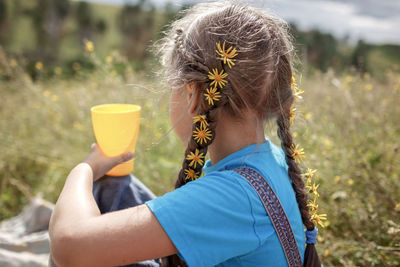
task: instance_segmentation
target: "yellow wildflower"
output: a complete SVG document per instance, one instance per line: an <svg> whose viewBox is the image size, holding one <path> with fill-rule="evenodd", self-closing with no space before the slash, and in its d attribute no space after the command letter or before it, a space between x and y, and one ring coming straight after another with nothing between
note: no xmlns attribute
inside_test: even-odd
<svg viewBox="0 0 400 267"><path fill-rule="evenodd" d="M226 51L225 48L225 42L224 40L222 47L222 49L220 43L221 42L217 42L217 47L218 49L216 50L217 54L223 57L224 63L224 64L228 64L228 67L231 68L231 65L235 65L235 64L232 60L236 55L237 57L237 52L236 48L233 48L233 46L230 46Z"/></svg>
<svg viewBox="0 0 400 267"><path fill-rule="evenodd" d="M191 160L191 162L189 164L190 167L192 167L196 168L198 162L199 165L203 166L204 162L204 155L203 153L199 153L199 150L197 149L196 148L194 154L192 151L186 156L186 160Z"/></svg>
<svg viewBox="0 0 400 267"><path fill-rule="evenodd" d="M185 169L184 172L186 176L187 181L188 180L192 180L190 181L197 179L199 176L199 172L194 171L193 169L189 168L190 169Z"/></svg>
<svg viewBox="0 0 400 267"><path fill-rule="evenodd" d="M295 110L296 112L296 109L293 105L290 110L289 117L290 125L292 125L294 120L295 114L296 116Z"/></svg>
<svg viewBox="0 0 400 267"><path fill-rule="evenodd" d="M311 216L311 220L314 224L316 227L318 224L322 226L320 227L325 227L324 223L322 221L327 219L326 216L328 215L324 214L312 214Z"/></svg>
<svg viewBox="0 0 400 267"><path fill-rule="evenodd" d="M200 126L204 128L208 126L209 126L208 121L207 123L206 115L197 115L199 116L194 116L193 119L193 123L195 123L200 122Z"/></svg>
<svg viewBox="0 0 400 267"><path fill-rule="evenodd" d="M112 63L113 59L112 56L107 56L106 59L106 63Z"/></svg>
<svg viewBox="0 0 400 267"><path fill-rule="evenodd" d="M200 130L197 126L195 131L193 131L193 136L197 143L198 143L202 145L203 143L207 144L207 142L211 140L212 134L210 130L206 127L201 127L200 125Z"/></svg>
<svg viewBox="0 0 400 267"><path fill-rule="evenodd" d="M324 255L327 256L331 255L330 254L330 250L329 249L325 249L324 251Z"/></svg>
<svg viewBox="0 0 400 267"><path fill-rule="evenodd" d="M307 170L304 174L305 177L312 178L314 174L317 170L318 169L314 169L314 170L310 168L307 168Z"/></svg>
<svg viewBox="0 0 400 267"><path fill-rule="evenodd" d="M214 101L220 101L218 100L222 97L221 96L220 92L217 91L217 87L213 87L215 88L208 88L206 89L206 93L204 93L204 95L206 99L207 100L209 105L214 105Z"/></svg>
<svg viewBox="0 0 400 267"><path fill-rule="evenodd" d="M87 51L89 52L93 52L94 50L94 46L93 42L89 41L87 41L85 45Z"/></svg>
<svg viewBox="0 0 400 267"><path fill-rule="evenodd" d="M208 76L210 80L213 80L210 85L213 86L211 85L215 84L215 87L220 86L220 88L221 88L226 85L227 81L223 79L229 75L226 73L224 73L224 70L220 70L222 71L219 73L217 68L215 68L211 71L214 73L209 72Z"/></svg>
<svg viewBox="0 0 400 267"><path fill-rule="evenodd" d="M318 194L317 190L319 186L319 184L312 183L314 184L310 186L306 186L306 188L309 192L310 193L315 193L313 194L317 197L319 197L319 192Z"/></svg>
<svg viewBox="0 0 400 267"><path fill-rule="evenodd" d="M58 96L57 95L53 95L52 94L51 99L53 102L57 102L58 100Z"/></svg>
<svg viewBox="0 0 400 267"><path fill-rule="evenodd" d="M42 70L43 68L43 63L41 61L37 61L35 64L35 68L38 70Z"/></svg>
<svg viewBox="0 0 400 267"><path fill-rule="evenodd" d="M54 74L58 75L62 74L62 69L59 67L55 67L54 70Z"/></svg>
<svg viewBox="0 0 400 267"><path fill-rule="evenodd" d="M305 152L304 154L304 150L302 147L300 150L298 143L295 147L294 144L292 144L290 148L291 148L292 152L291 156L297 163L301 163L300 162L304 156Z"/></svg>
<svg viewBox="0 0 400 267"><path fill-rule="evenodd" d="M309 208L310 206L310 211L314 213L315 212L318 210L318 205L314 202L316 201L309 201L307 205Z"/></svg>
<svg viewBox="0 0 400 267"><path fill-rule="evenodd" d="M10 62L10 67L12 67L12 68L17 66L17 61L15 59L11 59Z"/></svg>

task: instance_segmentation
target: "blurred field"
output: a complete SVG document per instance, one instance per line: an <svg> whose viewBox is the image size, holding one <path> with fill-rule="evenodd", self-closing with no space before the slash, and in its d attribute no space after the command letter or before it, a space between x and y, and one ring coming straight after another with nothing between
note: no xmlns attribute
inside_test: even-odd
<svg viewBox="0 0 400 267"><path fill-rule="evenodd" d="M323 73L318 72L308 77L297 76L300 88L304 90L304 100L298 104L294 132L297 142L306 150L305 164L309 167L318 169L317 176L321 197L318 203L322 213L328 213L328 226L320 229L320 237L317 248L325 266L398 266L400 262L400 158L399 154L400 128L400 73L388 70L383 81L374 79L367 73L361 77L353 73L338 76L332 72ZM169 132L171 127L168 116L168 91L160 80L155 78L155 71L138 73L132 71L124 58L115 53L103 59L92 53L85 53L85 59L93 64L94 68L90 71L74 65L74 77L66 79L59 69L50 69L45 65L36 64L37 81L33 82L17 61L9 63L10 80L0 80L0 93L2 97L0 108L0 142L2 149L0 156L0 220L16 215L28 201L30 196L40 194L52 202L56 201L69 171L88 155L90 144L94 142L89 111L92 105L112 102L141 104L143 108L141 126L137 149L134 174L159 195L172 190L183 155L183 147L173 132ZM266 132L276 144L275 125L271 121L266 128ZM41 73L55 72L54 78L42 79Z"/></svg>

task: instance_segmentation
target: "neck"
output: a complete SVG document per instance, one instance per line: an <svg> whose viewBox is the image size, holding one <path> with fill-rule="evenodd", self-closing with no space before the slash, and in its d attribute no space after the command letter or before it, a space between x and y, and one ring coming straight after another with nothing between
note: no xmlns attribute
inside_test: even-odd
<svg viewBox="0 0 400 267"><path fill-rule="evenodd" d="M235 119L223 112L221 112L217 123L215 139L209 147L210 158L213 165L229 155L243 148L253 144L260 144L265 142L263 123L251 112L244 114L244 118L240 120Z"/></svg>

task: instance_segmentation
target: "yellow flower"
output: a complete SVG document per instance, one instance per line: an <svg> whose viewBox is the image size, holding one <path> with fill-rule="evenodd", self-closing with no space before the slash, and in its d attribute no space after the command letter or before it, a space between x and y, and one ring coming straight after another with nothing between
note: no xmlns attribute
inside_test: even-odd
<svg viewBox="0 0 400 267"><path fill-rule="evenodd" d="M327 256L329 256L331 254L329 249L325 249L324 251L324 255Z"/></svg>
<svg viewBox="0 0 400 267"><path fill-rule="evenodd" d="M224 64L228 64L229 68L232 68L230 67L236 64L231 60L236 56L237 56L237 52L236 48L233 48L233 46L230 46L226 51L225 48L225 42L224 40L222 47L222 49L220 43L221 42L217 42L217 47L218 49L216 50L217 54L223 57L224 63Z"/></svg>
<svg viewBox="0 0 400 267"><path fill-rule="evenodd" d="M217 87L213 87L215 88L208 88L206 89L206 93L204 93L204 95L206 99L207 100L209 105L214 105L214 101L220 101L218 100L222 97L221 96L220 92L217 91Z"/></svg>
<svg viewBox="0 0 400 267"><path fill-rule="evenodd" d="M311 119L312 115L313 115L312 112L309 112L305 114L305 119L307 120Z"/></svg>
<svg viewBox="0 0 400 267"><path fill-rule="evenodd" d="M113 60L112 56L107 56L106 58L106 62L109 63L111 63Z"/></svg>
<svg viewBox="0 0 400 267"><path fill-rule="evenodd" d="M197 163L202 166L203 166L204 162L204 155L203 153L199 153L199 150L197 149L196 148L194 153L191 151L189 155L186 156L186 160L191 160L191 163L190 161L189 165L191 168L194 164L194 168L196 168L197 164Z"/></svg>
<svg viewBox="0 0 400 267"><path fill-rule="evenodd" d="M319 197L319 192L318 194L317 190L319 186L319 184L312 183L314 184L312 185L306 186L306 190L307 189L309 193L315 193L313 194L317 197Z"/></svg>
<svg viewBox="0 0 400 267"><path fill-rule="evenodd" d="M299 149L299 145L294 146L294 144L292 144L290 148L291 148L292 152L291 156L297 163L301 163L300 162L304 156L305 152L304 154L304 150L303 148Z"/></svg>
<svg viewBox="0 0 400 267"><path fill-rule="evenodd" d="M291 78L291 84L294 84L295 82L295 77L293 75Z"/></svg>
<svg viewBox="0 0 400 267"><path fill-rule="evenodd" d="M208 126L209 125L206 118L206 115L197 115L199 116L194 116L193 119L193 123L195 123L200 122L200 126L204 128Z"/></svg>
<svg viewBox="0 0 400 267"><path fill-rule="evenodd" d="M60 67L56 67L54 68L54 72L57 76L58 75L62 74L62 69Z"/></svg>
<svg viewBox="0 0 400 267"><path fill-rule="evenodd" d="M320 227L325 227L324 223L322 221L327 219L326 216L328 215L324 214L312 214L311 216L311 220L314 224L316 227L318 224L322 226Z"/></svg>
<svg viewBox="0 0 400 267"><path fill-rule="evenodd" d="M53 95L52 94L51 99L53 102L57 102L58 100L58 96L57 95Z"/></svg>
<svg viewBox="0 0 400 267"><path fill-rule="evenodd" d="M221 88L226 85L227 81L223 79L229 75L226 73L224 73L224 70L220 70L222 71L219 73L217 68L212 69L213 73L209 72L208 76L210 80L213 80L210 85L213 86L211 85L215 84L215 87L220 86L220 88Z"/></svg>
<svg viewBox="0 0 400 267"><path fill-rule="evenodd" d="M307 205L309 208L310 206L310 211L314 213L315 212L318 210L318 205L314 202L316 201L310 201Z"/></svg>
<svg viewBox="0 0 400 267"><path fill-rule="evenodd" d="M291 125L293 124L294 118L296 114L296 112L295 114L296 109L293 105L290 110L289 116L290 124Z"/></svg>
<svg viewBox="0 0 400 267"><path fill-rule="evenodd" d="M295 83L294 82L291 86L292 91L295 98L296 99L294 99L296 103L298 99L302 99L301 93L302 95L304 92L304 91L299 89Z"/></svg>
<svg viewBox="0 0 400 267"><path fill-rule="evenodd" d="M212 134L210 130L206 127L201 127L200 125L200 130L197 126L195 131L193 131L193 136L197 143L198 143L202 145L203 143L207 144L207 142L211 140Z"/></svg>
<svg viewBox="0 0 400 267"><path fill-rule="evenodd" d="M186 176L186 179L189 180L193 181L194 180L198 178L199 176L199 172L194 171L193 169L189 168L190 169L185 169L184 172Z"/></svg>
<svg viewBox="0 0 400 267"><path fill-rule="evenodd" d="M43 66L43 63L40 61L39 61L35 63L35 68L38 70L42 70Z"/></svg>
<svg viewBox="0 0 400 267"><path fill-rule="evenodd" d="M10 67L12 67L12 68L17 66L17 61L15 59L11 59L10 62Z"/></svg>
<svg viewBox="0 0 400 267"><path fill-rule="evenodd" d="M313 169L315 170L308 168L307 167L307 171L303 174L305 177L312 178L314 174L317 170L318 169Z"/></svg>
<svg viewBox="0 0 400 267"><path fill-rule="evenodd" d="M87 51L89 52L93 52L94 50L94 46L93 42L89 41L87 41L85 45Z"/></svg>

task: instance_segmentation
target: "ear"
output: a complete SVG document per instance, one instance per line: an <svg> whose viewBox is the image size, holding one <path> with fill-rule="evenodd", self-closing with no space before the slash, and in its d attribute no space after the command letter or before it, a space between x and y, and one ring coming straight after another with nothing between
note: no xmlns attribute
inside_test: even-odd
<svg viewBox="0 0 400 267"><path fill-rule="evenodd" d="M199 105L200 105L201 98L201 94L200 90L198 90L197 84L193 82L186 84L187 95L186 93L187 99L188 104L189 102L189 107L188 112L192 117L198 115L197 113Z"/></svg>

